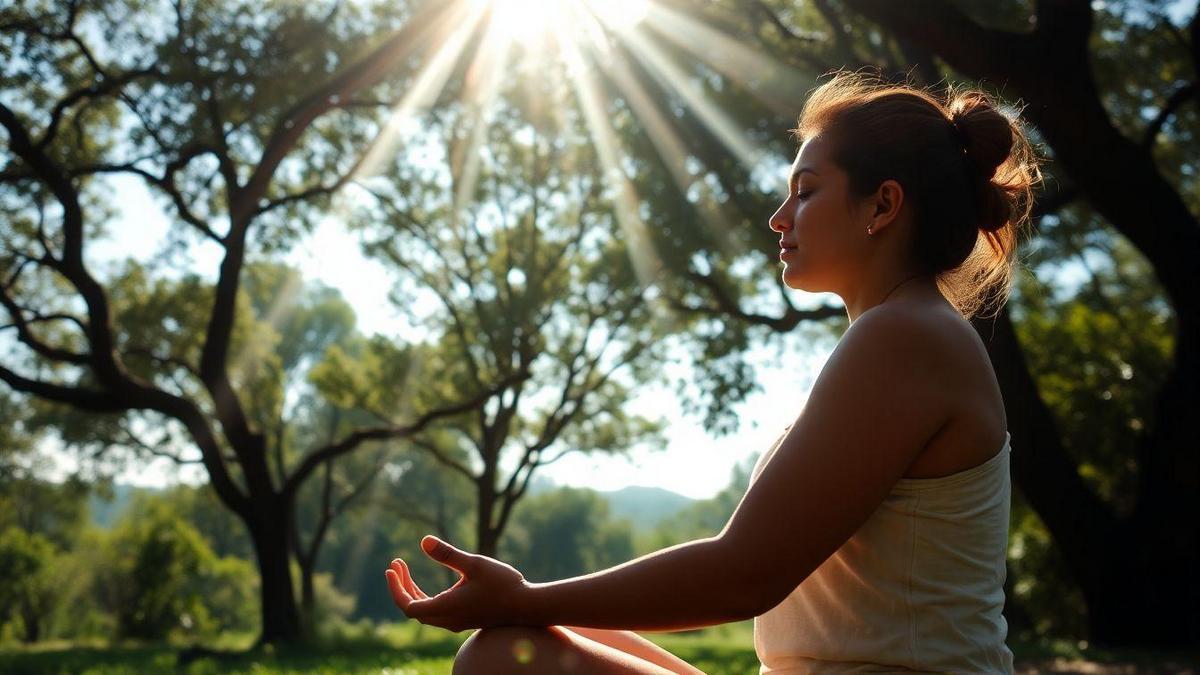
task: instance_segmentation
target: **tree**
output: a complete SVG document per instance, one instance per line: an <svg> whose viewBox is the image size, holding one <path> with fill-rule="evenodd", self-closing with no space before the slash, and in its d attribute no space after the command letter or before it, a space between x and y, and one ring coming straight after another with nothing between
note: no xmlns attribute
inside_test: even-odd
<svg viewBox="0 0 1200 675"><path fill-rule="evenodd" d="M21 619L24 629L24 640L31 643L38 641L42 633L42 623L53 600L55 579L50 576L51 564L56 552L52 544L44 537L13 527L2 531L0 538L0 573L6 581L0 595L0 626L8 622L14 615Z"/></svg>
<svg viewBox="0 0 1200 675"><path fill-rule="evenodd" d="M656 377L655 366L667 357L662 340L678 328L667 310L650 299L639 225L612 203L620 200L589 139L579 106L558 84L536 82L531 74L519 73L505 79L491 109L481 111L464 104L446 103L425 118L421 131L375 181L363 181L366 194L357 218L369 252L392 265L400 277L399 298L424 298L424 305L411 304L414 324L430 326L431 346L419 360L397 354L392 346L375 342L359 361L331 358L319 384L327 398L375 412L398 407L396 362L419 368L412 400L437 409L471 391L494 391L467 411L442 417L407 440L476 486L476 550L493 556L514 509L538 469L572 452L622 452L639 442L655 442L660 422L629 413L624 407L633 387ZM448 161L439 164L416 156L432 148Z"/></svg>
<svg viewBox="0 0 1200 675"><path fill-rule="evenodd" d="M165 6L142 2L30 3L4 9L0 19L3 83L0 123L7 135L7 151L0 174L0 204L5 214L0 302L11 319L5 326L26 351L4 357L0 378L14 390L120 423L139 417L183 431L192 442L219 498L247 527L261 575L262 642L296 639L300 626L288 564L290 523L296 492L323 463L354 450L368 440L406 436L490 393L477 392L447 409L426 411L398 423L373 425L311 451L287 468L273 463L272 438L252 421L234 362L244 265L249 256L281 250L309 228L331 195L355 173L354 152L376 127L377 110L385 110L424 36L457 17L443 3L388 3L375 9L338 3L262 6L238 2ZM222 257L213 283L198 282L193 316L205 327L184 354L162 338L173 326L165 323L152 345L130 341L109 284L90 267L84 246L111 221L101 177L120 173L140 178L172 208L174 243L217 247Z"/></svg>
<svg viewBox="0 0 1200 675"><path fill-rule="evenodd" d="M235 558L217 558L198 531L173 512L168 501L155 497L139 496L104 542L104 551L98 555L93 587L103 607L116 617L118 636L142 639L164 639L177 630L195 634L213 634L220 630L248 628L247 608L253 596L253 568L245 561Z"/></svg>
<svg viewBox="0 0 1200 675"><path fill-rule="evenodd" d="M610 520L607 500L592 489L561 488L523 500L513 517L512 534L501 547L505 557L531 581L551 581L585 574L627 561L634 557L631 524L626 520Z"/></svg>

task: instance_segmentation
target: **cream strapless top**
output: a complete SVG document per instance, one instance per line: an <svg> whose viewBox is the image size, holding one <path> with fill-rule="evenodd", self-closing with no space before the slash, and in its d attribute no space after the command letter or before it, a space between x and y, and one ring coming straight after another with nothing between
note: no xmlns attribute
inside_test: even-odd
<svg viewBox="0 0 1200 675"><path fill-rule="evenodd" d="M999 452L980 465L945 477L899 480L882 504L856 532L778 605L754 619L754 646L764 674L910 672L1013 673L1012 652L1006 647L1007 623L1002 615L1011 494L1009 460L1011 435L1007 435ZM783 436L759 458L752 472L751 485L782 442Z"/></svg>

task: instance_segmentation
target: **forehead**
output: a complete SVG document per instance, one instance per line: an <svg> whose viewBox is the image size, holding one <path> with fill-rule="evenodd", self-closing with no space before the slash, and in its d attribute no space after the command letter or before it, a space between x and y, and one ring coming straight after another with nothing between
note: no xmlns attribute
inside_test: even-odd
<svg viewBox="0 0 1200 675"><path fill-rule="evenodd" d="M828 136L821 134L817 134L806 139L802 144L792 164L791 170L793 174L801 167L812 168L821 173L827 167L830 142Z"/></svg>

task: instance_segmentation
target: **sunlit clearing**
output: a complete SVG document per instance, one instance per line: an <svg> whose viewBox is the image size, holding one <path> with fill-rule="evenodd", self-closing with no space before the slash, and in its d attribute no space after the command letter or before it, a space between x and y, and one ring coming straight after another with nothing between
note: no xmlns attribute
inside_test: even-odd
<svg viewBox="0 0 1200 675"><path fill-rule="evenodd" d="M547 37L562 41L577 32L581 23L592 17L597 19L610 29L619 31L634 27L645 18L649 10L649 0L471 0L475 5L490 12L491 28L511 42L529 43Z"/></svg>

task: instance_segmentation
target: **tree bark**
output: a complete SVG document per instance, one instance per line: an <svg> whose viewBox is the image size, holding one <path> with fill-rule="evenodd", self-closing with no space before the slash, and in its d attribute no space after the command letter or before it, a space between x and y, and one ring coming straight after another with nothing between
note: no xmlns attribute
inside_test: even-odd
<svg viewBox="0 0 1200 675"><path fill-rule="evenodd" d="M30 603L23 603L22 608L22 617L24 628L23 641L27 644L33 644L39 642L41 635L41 621L38 613Z"/></svg>
<svg viewBox="0 0 1200 675"><path fill-rule="evenodd" d="M262 629L258 642L262 644L272 644L292 642L301 637L301 628L289 566L288 518L287 507L277 501L262 500L253 510L247 524L250 529L261 581L260 590Z"/></svg>
<svg viewBox="0 0 1200 675"><path fill-rule="evenodd" d="M1119 519L1084 483L1062 444L1061 434L1049 408L1042 402L1006 309L992 320L974 322L985 342L1003 393L1013 448L1012 469L1016 483L1050 531L1072 577L1078 582L1086 604L1090 639L1097 644L1180 646L1192 645L1200 631L1194 610L1200 583L1193 570L1200 569L1195 521L1178 512L1174 517L1152 521L1146 515L1148 509L1141 502L1131 518ZM1156 487L1170 500L1170 485Z"/></svg>

